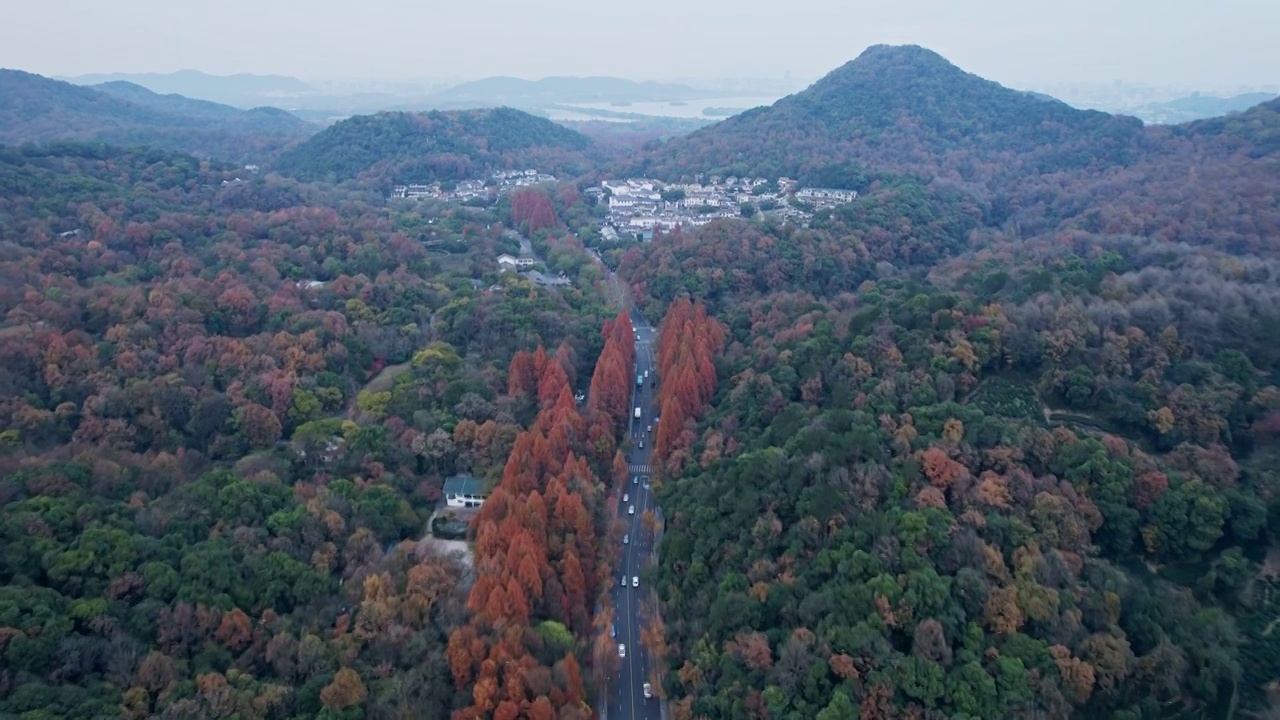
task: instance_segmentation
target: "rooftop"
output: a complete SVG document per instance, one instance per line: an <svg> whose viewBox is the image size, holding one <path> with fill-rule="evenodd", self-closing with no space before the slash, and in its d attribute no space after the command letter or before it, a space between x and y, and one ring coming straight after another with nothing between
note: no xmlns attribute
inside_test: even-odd
<svg viewBox="0 0 1280 720"><path fill-rule="evenodd" d="M460 474L447 478L445 481L443 491L445 494L481 496L484 494L484 482L481 480L469 474Z"/></svg>

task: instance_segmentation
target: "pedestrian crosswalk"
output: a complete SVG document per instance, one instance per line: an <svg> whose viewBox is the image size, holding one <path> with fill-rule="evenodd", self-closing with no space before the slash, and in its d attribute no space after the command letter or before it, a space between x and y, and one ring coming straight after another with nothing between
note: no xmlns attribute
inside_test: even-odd
<svg viewBox="0 0 1280 720"><path fill-rule="evenodd" d="M630 473L634 475L646 475L651 474L650 465L642 465L632 464L630 467Z"/></svg>

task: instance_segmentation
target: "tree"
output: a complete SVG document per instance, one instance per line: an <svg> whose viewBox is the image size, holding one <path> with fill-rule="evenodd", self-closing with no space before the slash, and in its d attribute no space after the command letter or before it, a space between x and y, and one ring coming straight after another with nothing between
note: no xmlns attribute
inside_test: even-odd
<svg viewBox="0 0 1280 720"><path fill-rule="evenodd" d="M517 226L527 227L529 232L555 227L558 223L551 200L543 191L532 188L526 188L513 193L511 197L511 212L512 222Z"/></svg>
<svg viewBox="0 0 1280 720"><path fill-rule="evenodd" d="M367 690L358 673L348 667L344 667L337 672L332 681L321 690L320 699L326 708L341 710L358 705L363 702L367 695Z"/></svg>
<svg viewBox="0 0 1280 720"><path fill-rule="evenodd" d="M238 608L234 608L229 612L224 614L216 633L217 640L233 651L239 651L252 640L251 622L247 615Z"/></svg>
<svg viewBox="0 0 1280 720"><path fill-rule="evenodd" d="M773 660L768 640L762 633L742 633L725 644L725 652L735 655L749 668L757 670L766 670L772 666Z"/></svg>
<svg viewBox="0 0 1280 720"><path fill-rule="evenodd" d="M256 403L251 403L240 408L237 415L237 423L242 437L248 446L253 449L264 449L272 446L280 439L282 432L282 426L276 415L270 410Z"/></svg>

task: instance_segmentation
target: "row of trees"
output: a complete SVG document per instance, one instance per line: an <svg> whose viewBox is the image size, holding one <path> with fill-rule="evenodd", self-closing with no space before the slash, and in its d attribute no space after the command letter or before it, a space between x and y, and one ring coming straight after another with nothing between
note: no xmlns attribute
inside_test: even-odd
<svg viewBox="0 0 1280 720"><path fill-rule="evenodd" d="M723 348L726 330L718 321L708 315L702 302L693 303L685 296L671 303L659 329L658 373L663 379L658 395L660 415L653 451L668 473L677 474L689 459L696 433L696 424L714 396L716 387L715 358Z"/></svg>
<svg viewBox="0 0 1280 720"><path fill-rule="evenodd" d="M635 358L631 324L625 313L605 326L605 344L593 378L589 422L578 412L560 355L550 356L540 347L533 353L518 353L511 362L510 393L524 396L539 408L531 427L517 437L501 480L473 521L476 577L467 602L469 622L451 635L447 652L456 687L471 689L472 703L452 713L456 720L486 717L513 719L589 718L591 712L581 666L584 658L597 667L590 640L609 621L608 605L596 612L610 585L613 542L604 542L614 529L606 495L616 495L628 474L614 435L629 406L613 408L608 399L628 388L629 374L617 375L619 359ZM598 426L609 434L590 432Z"/></svg>
<svg viewBox="0 0 1280 720"><path fill-rule="evenodd" d="M613 420L613 428L616 435L624 432L630 417L632 376L636 367L635 359L634 328L625 309L617 319L606 324L604 331L606 342L595 368L588 397L589 407L593 415L600 414Z"/></svg>

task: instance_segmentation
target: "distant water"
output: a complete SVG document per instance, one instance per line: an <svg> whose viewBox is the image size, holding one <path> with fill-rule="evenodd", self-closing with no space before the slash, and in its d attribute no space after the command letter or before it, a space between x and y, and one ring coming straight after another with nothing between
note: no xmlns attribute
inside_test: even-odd
<svg viewBox="0 0 1280 720"><path fill-rule="evenodd" d="M594 120L614 122L631 122L634 120L614 117L606 117L592 113L591 109L584 109L580 112L567 110L560 108L545 108L538 111L544 113L547 118L553 121L590 121Z"/></svg>
<svg viewBox="0 0 1280 720"><path fill-rule="evenodd" d="M770 105L778 100L780 96L755 96L753 97L737 97L711 98L685 101L686 105L673 105L668 101L646 102L635 102L624 108L612 107L605 103L575 103L570 106L580 108L589 113L593 110L619 111L657 117L686 118L710 118L702 114L705 108L736 108L743 110L764 105ZM579 119L566 112L564 119Z"/></svg>

